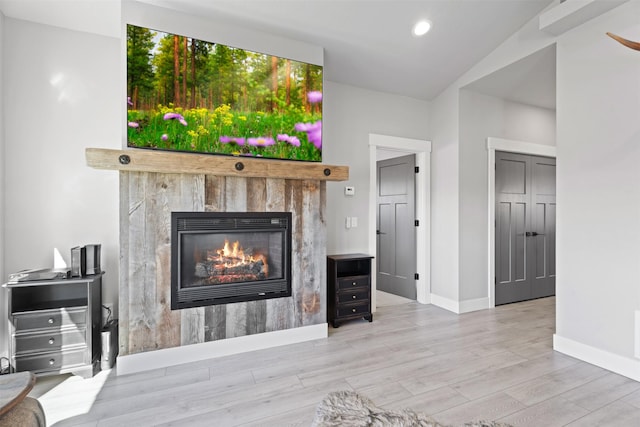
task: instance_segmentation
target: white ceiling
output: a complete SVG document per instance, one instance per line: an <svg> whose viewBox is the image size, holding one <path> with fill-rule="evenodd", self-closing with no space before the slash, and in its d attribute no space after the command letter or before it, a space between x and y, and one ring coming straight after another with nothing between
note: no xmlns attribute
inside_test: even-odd
<svg viewBox="0 0 640 427"><path fill-rule="evenodd" d="M339 83L426 100L431 100L554 0L208 0L139 0L147 3L205 17L211 15L242 26L325 47L325 79ZM120 33L120 0L0 0L0 9L6 16L83 31L118 37ZM433 24L431 32L421 39L411 36L411 27L419 19L429 19ZM538 68L529 75L547 75L551 74L549 55L529 63ZM520 102L528 103L527 93L540 93L540 89L531 89L534 81L529 79L527 88L515 88ZM501 90L499 83L502 78L480 84L476 90L488 91ZM498 96L509 97L514 91L513 87ZM520 76L527 74L527 70L519 69Z"/></svg>
<svg viewBox="0 0 640 427"><path fill-rule="evenodd" d="M530 55L512 64L469 84L464 88L512 101L550 109L556 109L556 49L555 44Z"/></svg>
<svg viewBox="0 0 640 427"><path fill-rule="evenodd" d="M120 37L120 27L121 15L120 0L0 0L0 10L6 16L14 18L86 32L115 37Z"/></svg>

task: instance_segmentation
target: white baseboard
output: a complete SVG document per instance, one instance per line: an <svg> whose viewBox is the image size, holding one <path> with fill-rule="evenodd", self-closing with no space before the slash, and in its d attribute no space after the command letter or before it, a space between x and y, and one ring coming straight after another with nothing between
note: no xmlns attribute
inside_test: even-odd
<svg viewBox="0 0 640 427"><path fill-rule="evenodd" d="M459 312L458 302L432 293L431 296L431 304L452 312L458 314Z"/></svg>
<svg viewBox="0 0 640 427"><path fill-rule="evenodd" d="M459 313L465 313L482 310L490 308L490 300L487 296L483 298L480 298L468 300L464 300L459 302Z"/></svg>
<svg viewBox="0 0 640 427"><path fill-rule="evenodd" d="M488 297L461 301L456 301L433 294L431 294L431 304L432 304L457 314L461 314L490 308L490 301Z"/></svg>
<svg viewBox="0 0 640 427"><path fill-rule="evenodd" d="M553 339L553 348L557 351L624 376L636 381L640 381L640 361L618 355L588 345L554 334Z"/></svg>
<svg viewBox="0 0 640 427"><path fill-rule="evenodd" d="M432 302L432 294L428 292L425 293L421 295L418 295L417 299L416 299L418 303L423 304L431 304Z"/></svg>
<svg viewBox="0 0 640 427"><path fill-rule="evenodd" d="M117 375L122 375L168 367L178 364L198 361L263 349L314 340L328 337L328 323L320 324L245 336L184 346L158 350L117 357L116 366Z"/></svg>

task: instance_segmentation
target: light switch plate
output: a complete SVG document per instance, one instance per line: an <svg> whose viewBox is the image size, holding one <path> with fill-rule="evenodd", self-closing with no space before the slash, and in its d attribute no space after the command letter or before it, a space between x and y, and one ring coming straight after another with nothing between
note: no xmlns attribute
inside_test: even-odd
<svg viewBox="0 0 640 427"><path fill-rule="evenodd" d="M354 196L355 194L355 187L351 186L346 186L344 192L345 192L345 196Z"/></svg>

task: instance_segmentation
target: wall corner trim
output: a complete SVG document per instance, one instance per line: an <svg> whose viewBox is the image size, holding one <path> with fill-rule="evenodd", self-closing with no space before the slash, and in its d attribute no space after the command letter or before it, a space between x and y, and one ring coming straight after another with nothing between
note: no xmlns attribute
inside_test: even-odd
<svg viewBox="0 0 640 427"><path fill-rule="evenodd" d="M452 312L458 314L460 314L459 302L451 299L447 298L431 293L431 304Z"/></svg>
<svg viewBox="0 0 640 427"><path fill-rule="evenodd" d="M484 310L490 308L490 301L488 297L481 298L459 301L459 313L466 313L475 311Z"/></svg>
<svg viewBox="0 0 640 427"><path fill-rule="evenodd" d="M462 314L491 308L490 301L488 297L459 301L454 300L433 294L431 294L431 304L447 310L457 314Z"/></svg>

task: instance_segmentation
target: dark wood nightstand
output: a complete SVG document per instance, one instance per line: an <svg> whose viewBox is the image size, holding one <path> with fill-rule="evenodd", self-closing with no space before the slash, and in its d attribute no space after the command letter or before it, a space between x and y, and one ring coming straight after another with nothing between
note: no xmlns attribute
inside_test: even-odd
<svg viewBox="0 0 640 427"><path fill-rule="evenodd" d="M364 254L341 254L327 256L327 301L328 313L327 320L336 328L344 321L362 318L372 321L371 298L371 264L372 256Z"/></svg>

